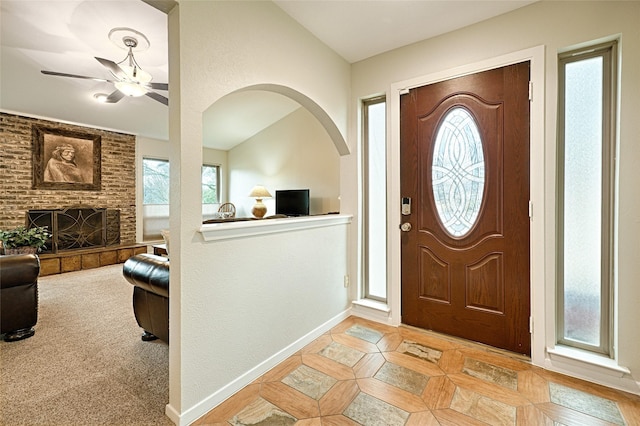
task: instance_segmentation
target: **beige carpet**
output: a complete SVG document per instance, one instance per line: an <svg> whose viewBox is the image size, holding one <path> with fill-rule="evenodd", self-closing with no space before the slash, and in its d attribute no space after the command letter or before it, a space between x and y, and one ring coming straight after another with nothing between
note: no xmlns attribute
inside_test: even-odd
<svg viewBox="0 0 640 426"><path fill-rule="evenodd" d="M170 425L174 424L163 414L168 400L168 346L160 341L144 342L140 340L141 331L134 318L131 301L133 288L122 276L122 264L95 269L39 278L39 316L34 337L18 342L0 342L0 425Z"/></svg>

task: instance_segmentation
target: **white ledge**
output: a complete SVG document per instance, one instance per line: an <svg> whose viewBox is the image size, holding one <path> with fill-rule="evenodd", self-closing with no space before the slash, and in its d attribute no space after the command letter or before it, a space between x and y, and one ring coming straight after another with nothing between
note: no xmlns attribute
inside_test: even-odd
<svg viewBox="0 0 640 426"><path fill-rule="evenodd" d="M552 348L548 346L547 350L550 360L576 366L590 369L599 373L615 377L622 377L631 373L628 368L621 366L614 360L605 356L561 345L558 345Z"/></svg>
<svg viewBox="0 0 640 426"><path fill-rule="evenodd" d="M258 220L205 224L198 230L205 241L211 241L235 239L268 234L288 232L314 228L325 227L349 224L352 220L352 215L333 214L328 215L322 215Z"/></svg>
<svg viewBox="0 0 640 426"><path fill-rule="evenodd" d="M361 299L352 301L352 314L356 316L377 322L394 326L398 325L393 323L392 318L389 316L391 311L389 307L386 303L368 299Z"/></svg>
<svg viewBox="0 0 640 426"><path fill-rule="evenodd" d="M363 298L363 299L354 300L352 303L353 305L366 308L377 311L387 314L391 311L387 303L374 300L370 299Z"/></svg>

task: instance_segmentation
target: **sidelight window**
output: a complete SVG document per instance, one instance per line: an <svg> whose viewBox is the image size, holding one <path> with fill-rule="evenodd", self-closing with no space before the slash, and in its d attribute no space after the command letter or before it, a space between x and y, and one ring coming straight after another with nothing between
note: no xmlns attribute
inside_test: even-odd
<svg viewBox="0 0 640 426"><path fill-rule="evenodd" d="M615 155L614 114L616 43L609 43L585 49L559 55L559 142L558 163L559 187L558 312L558 341L563 344L605 354L612 354L612 340L613 237L614 175Z"/></svg>
<svg viewBox="0 0 640 426"><path fill-rule="evenodd" d="M373 99L367 100L363 103L363 160L364 182L364 249L363 253L364 277L364 297L383 302L387 300L387 255L386 174L386 101L384 97L378 97Z"/></svg>

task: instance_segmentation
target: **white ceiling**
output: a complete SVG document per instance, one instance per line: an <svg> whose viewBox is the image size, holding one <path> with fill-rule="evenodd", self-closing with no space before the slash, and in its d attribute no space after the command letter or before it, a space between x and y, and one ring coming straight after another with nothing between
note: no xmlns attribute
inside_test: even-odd
<svg viewBox="0 0 640 426"><path fill-rule="evenodd" d="M277 5L322 41L351 63L391 50L446 33L508 12L532 3L537 0L385 0L273 0Z"/></svg>
<svg viewBox="0 0 640 426"><path fill-rule="evenodd" d="M143 33L151 43L146 51L134 54L140 65L153 76L153 81L166 83L168 76L166 15L141 1L47 1L1 0L0 5L1 89L0 108L11 111L138 134L166 140L168 131L168 108L146 96L139 98L125 98L115 104L101 104L92 99L95 93L111 93L114 89L112 84L93 81L44 75L39 71L46 70L110 79L110 74L93 56L97 56L119 62L128 54L109 40L108 35L111 29L118 27L129 27Z"/></svg>
<svg viewBox="0 0 640 426"><path fill-rule="evenodd" d="M9 111L120 131L158 139L168 139L168 108L148 97L126 98L115 104L99 104L92 98L95 93L111 93L114 89L111 84L87 80L43 75L40 71L47 70L110 79L110 74L93 56L120 62L127 54L108 39L109 30L118 27L129 27L143 33L151 43L148 50L133 53L141 67L152 75L155 82L168 82L167 37L166 14L139 0L75 0L55 1L0 0L0 109ZM530 4L532 0L474 0L468 1L412 0L274 0L275 4L351 63L406 45L451 31ZM207 145L226 150L244 140L293 111L299 106L287 98L266 92L243 92L223 98L205 113L204 137Z"/></svg>

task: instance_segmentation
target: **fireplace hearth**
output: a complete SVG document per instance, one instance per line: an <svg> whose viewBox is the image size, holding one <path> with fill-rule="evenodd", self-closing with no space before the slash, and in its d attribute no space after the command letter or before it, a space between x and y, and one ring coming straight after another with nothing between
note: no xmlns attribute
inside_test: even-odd
<svg viewBox="0 0 640 426"><path fill-rule="evenodd" d="M47 226L52 235L51 239L47 244L48 249L44 253L56 253L73 250L104 247L120 244L120 217L119 210L102 208L96 208L88 206L74 206L62 209L40 210L29 210L27 214L27 227L42 226Z"/></svg>

